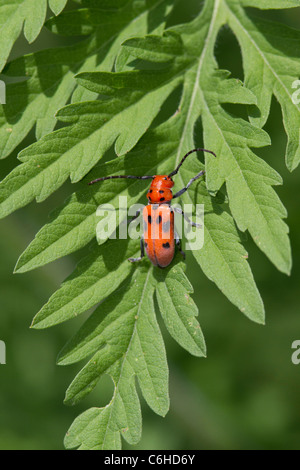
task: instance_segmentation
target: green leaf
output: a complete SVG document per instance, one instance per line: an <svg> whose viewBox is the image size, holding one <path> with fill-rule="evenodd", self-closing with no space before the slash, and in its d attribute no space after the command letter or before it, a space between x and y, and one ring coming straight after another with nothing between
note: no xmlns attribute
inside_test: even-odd
<svg viewBox="0 0 300 470"><path fill-rule="evenodd" d="M185 123L179 143L176 162L179 162L180 155L194 147L193 140L194 127L200 114L202 119L205 147L215 151L218 158L207 157L208 176L207 180L209 192L217 192L225 181L231 210L240 231L248 230L257 244L279 270L289 274L291 267L291 253L288 235L288 228L282 219L287 216L285 209L271 186L281 184L281 178L272 168L254 154L249 147L261 147L270 143L268 135L248 122L229 113L222 107L223 103L235 103L255 105L256 97L240 83L228 78L229 72L217 70L213 53L215 41L219 30L224 24L228 15L230 2L221 2L217 1L206 3L200 16L189 26L180 26L173 29L173 34L180 34L184 44L185 57L196 57L184 71L184 92L179 108L186 114ZM153 62L153 37L141 39L132 39L124 43L136 57ZM161 51L165 46L165 40L157 41L156 50ZM172 59L180 63L178 55Z"/></svg>
<svg viewBox="0 0 300 470"><path fill-rule="evenodd" d="M115 387L112 399L106 407L89 410L75 420L67 435L65 442L67 448L79 447L81 449L120 449L119 433L131 444L138 443L141 433L141 412L137 393L135 389L135 377L137 377L142 394L150 407L157 413L164 416L169 409L168 388L168 370L162 337L156 320L153 301L154 287L152 269L138 267L129 286L125 286L118 291L118 301L115 296L109 297L93 314L79 332L65 354L65 358L73 354L75 345L76 357L79 350L84 351L84 355L89 354L93 349L98 348L96 353L74 379L66 394L66 403L73 404L90 392L103 374L110 374ZM117 328L118 334L112 334Z"/></svg>
<svg viewBox="0 0 300 470"><path fill-rule="evenodd" d="M132 148L150 125L157 113L162 103L168 96L178 83L174 83L172 88L160 88L147 95L133 91L126 96L123 101L113 99L102 102L96 101L70 105L60 111L58 116L65 122L75 122L71 127L66 127L46 136L37 143L27 148L19 157L24 163L11 172L3 181L0 188L0 217L4 217L18 208L22 207L35 198L40 202L44 200L64 183L70 175L72 182L77 182L87 174L116 140L116 150L121 153L125 153ZM135 122L132 132L128 132L127 122L132 120ZM44 158L40 157L44 152Z"/></svg>
<svg viewBox="0 0 300 470"><path fill-rule="evenodd" d="M31 43L36 39L40 32L46 18L47 6L47 0L14 0L13 2L5 0L0 0L0 26L1 42L0 65L0 71L2 70L13 46L13 45L19 36L24 26L24 34L29 43ZM62 11L68 0L49 0L49 6L56 15Z"/></svg>
<svg viewBox="0 0 300 470"><path fill-rule="evenodd" d="M77 86L74 75L79 72L94 70L102 70L111 71L118 56L121 42L132 36L152 32L159 33L164 24L165 16L172 7L161 0L130 0L126 2L115 2L115 9L105 2L91 4L87 2L88 7L62 13L59 17L50 19L47 24L51 31L60 34L74 34L88 36L82 41L76 41L74 45L41 51L21 57L9 63L5 69L3 78L10 77L18 77L17 83L7 83L7 92L6 105L0 106L0 159L10 154L36 124L36 137L39 139L53 130L57 122L56 114L59 109L66 104L71 96L73 101L79 101L94 98L94 94ZM91 21L88 30L76 30L75 25L83 26L83 21ZM58 6L64 2L52 2L55 14L58 10Z"/></svg>
<svg viewBox="0 0 300 470"><path fill-rule="evenodd" d="M59 15L65 7L67 3L68 0L49 0L49 6L55 15Z"/></svg>
<svg viewBox="0 0 300 470"><path fill-rule="evenodd" d="M228 72L217 71L213 51L213 46L219 30L229 14L230 8L217 0L214 4L207 2L200 16L189 25L176 27L161 38L151 36L143 39L131 39L124 44L132 56L152 62L153 69L118 72L101 72L78 75L79 82L93 92L108 95L108 99L70 105L59 111L58 116L63 122L74 123L45 137L21 153L20 158L25 163L13 171L0 187L0 216L4 216L35 198L41 202L63 183L70 174L72 182L79 181L93 166L115 141L115 150L118 155L126 153L135 145L154 119L163 103L180 82L184 80L184 91L180 107L186 114L185 124L179 142L176 160L186 151L194 146L192 137L195 124L200 114L203 124L205 146L214 150L218 157L215 161L208 157L208 189L214 193L226 182L230 207L239 228L243 231L248 230L257 244L279 270L289 274L291 267L291 254L286 225L282 220L286 215L285 209L271 186L281 183L281 178L272 168L254 154L250 148L269 144L268 134L246 121L229 114L222 106L224 102L255 105L256 97L240 83L228 78ZM153 63L158 61L166 65L157 69ZM128 121L133 125L128 133ZM175 53L172 58L172 47Z"/></svg>
<svg viewBox="0 0 300 470"><path fill-rule="evenodd" d="M253 7L261 9L279 9L290 8L299 7L299 0L241 0L241 4L246 7Z"/></svg>
<svg viewBox="0 0 300 470"><path fill-rule="evenodd" d="M206 356L206 346L200 326L196 318L198 314L198 310L189 294L193 292L193 289L184 273L181 265L178 264L171 269L168 269L166 274L157 273L158 282L156 289L156 293L160 310L164 321L169 332L174 339L184 348L192 354L196 356Z"/></svg>
<svg viewBox="0 0 300 470"><path fill-rule="evenodd" d="M276 97L282 108L283 120L288 139L286 154L286 163L289 170L294 170L300 162L300 141L299 137L300 119L300 106L297 100L293 99L294 89L293 84L300 76L300 48L294 46L300 42L300 32L285 25L275 23L253 17L247 17L242 9L234 4L228 6L227 11L228 24L236 35L241 46L244 61L245 85L254 92L257 97L257 103L260 113L256 109L252 109L251 122L261 127L265 124L269 114L272 95ZM295 4L299 7L299 2L286 2Z"/></svg>
<svg viewBox="0 0 300 470"><path fill-rule="evenodd" d="M206 146L210 148L214 145L220 161L211 160L208 167L208 188L212 191L218 190L225 181L228 194L231 211L239 229L243 231L248 230L256 243L281 272L289 273L291 268L291 254L288 236L288 228L282 219L288 216L286 211L272 187L282 183L281 177L268 165L251 151L249 147L259 147L263 144L268 143L268 139L257 128L257 130L247 122L233 117L221 108L222 95L214 92L216 84L211 80L211 89L208 83L206 88L211 97L202 116ZM211 99L215 95L216 100ZM213 172L209 175L209 169Z"/></svg>
<svg viewBox="0 0 300 470"><path fill-rule="evenodd" d="M121 444L120 433L118 430L114 431L109 428L110 420L110 414L111 410L108 406L104 408L91 408L83 413L75 419L66 436L64 443L66 448L69 449L77 448L81 450L103 449L116 450L121 450Z"/></svg>
<svg viewBox="0 0 300 470"><path fill-rule="evenodd" d="M32 325L35 328L46 328L62 322L74 317L94 306L117 288L124 279L129 275L132 267L126 258L136 255L138 251L136 243L132 242L127 245L126 241L118 242L114 240L101 247L94 246L91 254L90 254L80 262L74 272L61 286L34 318ZM126 262L121 263L125 258Z"/></svg>

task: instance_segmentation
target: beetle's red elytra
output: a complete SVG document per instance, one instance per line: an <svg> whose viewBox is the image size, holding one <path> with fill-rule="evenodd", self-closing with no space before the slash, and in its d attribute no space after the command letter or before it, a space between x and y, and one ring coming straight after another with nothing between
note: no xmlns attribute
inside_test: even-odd
<svg viewBox="0 0 300 470"><path fill-rule="evenodd" d="M134 179L153 179L147 194L148 204L143 210L143 235L141 238L141 255L137 258L129 258L129 262L139 262L144 256L145 251L152 264L161 268L167 267L172 262L175 252L175 243L180 251L184 258L185 254L181 248L181 241L174 228L174 211L181 214L192 226L200 226L189 219L180 208L172 208L171 201L186 192L192 183L204 175L205 171L201 171L189 181L185 187L173 195L172 190L174 183L172 177L178 173L179 169L185 160L191 153L199 151L207 152L216 157L215 153L210 150L200 148L196 148L186 153L174 171L167 175L142 176L126 175L116 175L98 178L88 183L91 185L104 180L121 178ZM139 216L140 210L136 214L132 219L133 220Z"/></svg>
<svg viewBox="0 0 300 470"><path fill-rule="evenodd" d="M158 266L162 268L168 266L172 261L174 256L175 250L174 211L170 205L165 203L155 204L151 203L144 207L143 212L144 232L143 237L145 250L148 257L154 266Z"/></svg>

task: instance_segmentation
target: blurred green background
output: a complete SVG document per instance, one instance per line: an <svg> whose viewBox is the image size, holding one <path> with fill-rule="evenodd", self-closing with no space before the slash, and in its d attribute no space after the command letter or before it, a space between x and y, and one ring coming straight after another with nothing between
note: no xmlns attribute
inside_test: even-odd
<svg viewBox="0 0 300 470"><path fill-rule="evenodd" d="M162 325L167 351L170 370L170 387L171 409L165 418L157 417L142 401L144 422L142 439L137 449L300 449L300 367L291 362L291 343L300 337L300 307L299 296L300 274L300 224L297 192L300 181L300 170L290 174L284 166L286 139L279 106L274 99L266 129L272 138L272 146L258 151L259 155L280 173L285 185L276 189L287 209L294 263L291 278L279 273L249 239L246 245L254 275L265 304L267 317L265 327L252 323L235 308L202 273L191 257L187 256L187 273L194 286L194 298L199 308L200 320L208 347L208 359L193 358L170 338ZM7 349L7 365L0 365L0 449L63 449L63 436L75 417L90 406L103 406L110 399L113 388L108 378L104 378L93 392L80 405L70 408L63 405L64 392L82 364L61 368L54 364L59 351L84 320L84 316L45 331L30 330L29 326L34 315L75 266L80 254L75 254L34 272L20 275L12 274L17 259L42 225L47 222L49 212L62 202L74 189L67 184L42 204L33 203L0 222L0 339L5 341ZM220 32L215 51L220 67L231 70L234 77L243 78L239 46L230 30L226 27ZM27 52L66 43L66 38L62 39L44 30L36 42L30 47L22 37L16 42L11 58ZM190 20L197 14L199 1L179 1L170 20L170 24ZM294 26L300 25L300 10L258 13ZM0 180L17 164L16 156L18 151L35 140L33 132L14 154L0 163Z"/></svg>

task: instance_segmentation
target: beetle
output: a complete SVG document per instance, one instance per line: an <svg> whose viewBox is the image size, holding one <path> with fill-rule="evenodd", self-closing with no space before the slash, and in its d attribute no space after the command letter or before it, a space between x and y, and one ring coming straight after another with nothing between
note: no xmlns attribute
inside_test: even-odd
<svg viewBox="0 0 300 470"><path fill-rule="evenodd" d="M200 227L200 225L190 220L183 211L179 208L171 206L171 201L180 196L187 191L191 184L206 173L202 170L188 182L186 186L173 195L172 190L174 183L172 177L178 173L179 169L187 157L194 152L202 151L210 153L216 157L215 153L210 150L199 148L188 151L181 160L176 169L167 175L142 176L126 175L116 175L98 178L88 183L90 185L106 180L119 178L147 180L145 179L153 179L147 194L148 201L148 205L143 208L143 236L141 237L140 246L141 252L139 258L129 258L129 262L138 262L144 257L145 251L152 264L161 268L165 268L172 262L175 252L175 243L180 251L184 258L185 254L181 248L181 242L179 237L174 228L174 211L180 214L193 226ZM140 213L140 209L131 220L137 219Z"/></svg>

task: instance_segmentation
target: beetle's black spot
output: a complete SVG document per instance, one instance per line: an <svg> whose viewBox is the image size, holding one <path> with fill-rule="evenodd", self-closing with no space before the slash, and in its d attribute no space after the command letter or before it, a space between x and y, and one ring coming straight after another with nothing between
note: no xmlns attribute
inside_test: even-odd
<svg viewBox="0 0 300 470"><path fill-rule="evenodd" d="M153 190L151 189L149 191L151 194Z"/></svg>
<svg viewBox="0 0 300 470"><path fill-rule="evenodd" d="M164 190L159 190L159 193L163 194L164 192Z"/></svg>
<svg viewBox="0 0 300 470"><path fill-rule="evenodd" d="M164 180L167 180L167 177L165 177Z"/></svg>
<svg viewBox="0 0 300 470"><path fill-rule="evenodd" d="M149 202L153 201L152 200L151 197L148 197Z"/></svg>
<svg viewBox="0 0 300 470"><path fill-rule="evenodd" d="M148 243L146 242L144 242L145 247L147 248L148 247Z"/></svg>
<svg viewBox="0 0 300 470"><path fill-rule="evenodd" d="M160 224L162 220L162 216L160 214L157 218L156 223L159 224Z"/></svg>
<svg viewBox="0 0 300 470"><path fill-rule="evenodd" d="M170 222L168 221L166 222L164 222L162 228L164 233L165 232L169 232L170 226Z"/></svg>
<svg viewBox="0 0 300 470"><path fill-rule="evenodd" d="M151 215L148 215L148 223L150 223L151 225L152 220Z"/></svg>
<svg viewBox="0 0 300 470"><path fill-rule="evenodd" d="M169 242L164 243L162 245L163 247L168 249L169 247L170 249L170 245Z"/></svg>
<svg viewBox="0 0 300 470"><path fill-rule="evenodd" d="M164 196L163 198L162 196L160 199L161 202L165 200Z"/></svg>

